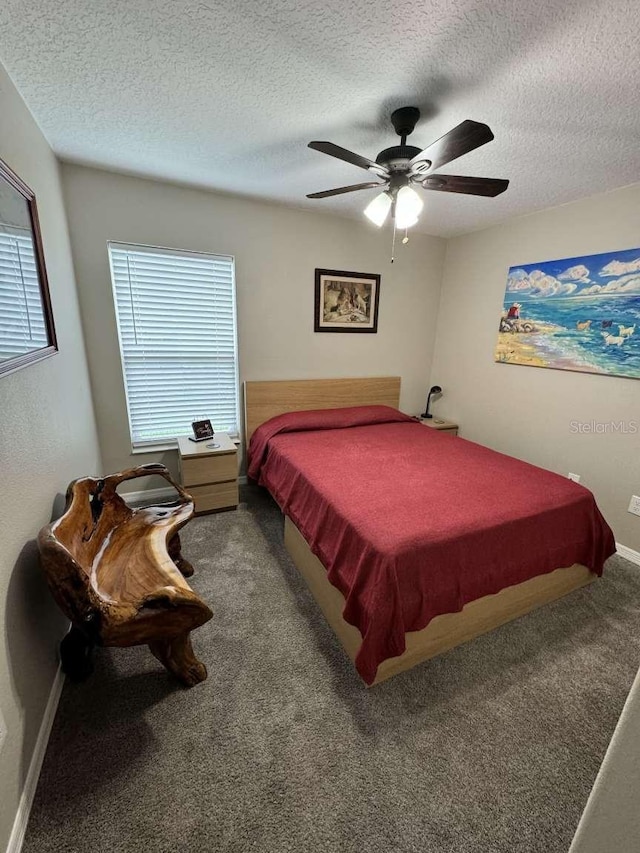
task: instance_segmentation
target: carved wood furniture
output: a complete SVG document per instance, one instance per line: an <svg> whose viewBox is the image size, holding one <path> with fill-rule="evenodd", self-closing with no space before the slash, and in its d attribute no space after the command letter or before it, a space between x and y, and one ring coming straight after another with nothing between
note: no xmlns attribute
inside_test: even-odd
<svg viewBox="0 0 640 853"><path fill-rule="evenodd" d="M494 595L488 595L467 604L462 611L436 616L423 630L405 633L406 650L402 655L385 660L379 667L374 685L427 660L582 587L596 579L596 575L582 565L575 564L509 587ZM377 404L399 408L400 377L368 378L245 382L245 426L247 445L253 432L268 419L287 412ZM328 579L326 570L290 517L285 516L284 544L295 565L305 579L322 612L349 656L353 662L363 639L357 628L345 621L342 615L346 603L343 595Z"/></svg>
<svg viewBox="0 0 640 853"><path fill-rule="evenodd" d="M190 495L172 479L166 467L158 463L136 467L101 479L87 477L73 481L68 487L66 509L61 518L41 530L38 539L43 569L56 602L73 624L61 645L62 668L71 678L82 679L92 672L91 653L94 645L123 646L146 644L162 664L189 688L207 677L206 667L194 656L189 633L212 618L212 611L191 589L183 577L193 575L193 567L181 555L178 531L193 516L194 506ZM149 475L160 475L178 490L178 500L163 505L133 509L116 492L117 485L125 481Z"/></svg>

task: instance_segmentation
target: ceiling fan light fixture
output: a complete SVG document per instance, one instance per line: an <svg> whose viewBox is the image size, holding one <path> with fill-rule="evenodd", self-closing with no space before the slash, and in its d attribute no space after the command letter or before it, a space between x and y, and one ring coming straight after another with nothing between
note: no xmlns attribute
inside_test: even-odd
<svg viewBox="0 0 640 853"><path fill-rule="evenodd" d="M423 202L419 195L410 186L404 186L398 191L396 199L395 218L395 224L398 229L405 229L411 227L417 223L419 214L424 206Z"/></svg>
<svg viewBox="0 0 640 853"><path fill-rule="evenodd" d="M388 215L391 205L391 197L386 191L381 193L372 200L365 209L364 213L367 218L377 226L381 227L384 223Z"/></svg>

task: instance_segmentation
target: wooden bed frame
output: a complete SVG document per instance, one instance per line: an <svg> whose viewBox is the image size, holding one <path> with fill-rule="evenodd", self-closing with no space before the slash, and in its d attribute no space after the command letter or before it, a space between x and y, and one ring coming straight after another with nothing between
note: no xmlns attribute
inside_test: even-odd
<svg viewBox="0 0 640 853"><path fill-rule="evenodd" d="M378 668L374 685L561 597L592 582L597 576L584 566L576 564L567 568L560 568L468 603L460 612L437 616L421 631L405 634L406 650L402 655L385 660ZM260 424L274 416L291 411L381 404L399 408L400 377L378 378L245 382L245 418L247 442ZM341 617L346 602L340 591L328 581L325 568L315 555L291 519L285 516L284 540L286 548L349 657L354 660L362 641L360 631Z"/></svg>

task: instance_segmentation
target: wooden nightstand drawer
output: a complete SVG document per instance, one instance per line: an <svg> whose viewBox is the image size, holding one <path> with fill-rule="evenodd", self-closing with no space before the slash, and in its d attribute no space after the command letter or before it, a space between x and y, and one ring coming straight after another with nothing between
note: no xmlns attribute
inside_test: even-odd
<svg viewBox="0 0 640 853"><path fill-rule="evenodd" d="M191 486L209 483L218 483L237 479L237 453L229 453L198 457L190 459L182 457L182 470L183 484L187 489Z"/></svg>
<svg viewBox="0 0 640 853"><path fill-rule="evenodd" d="M239 501L239 496L237 479L232 481L215 484L209 484L197 486L187 487L187 490L191 495L195 503L195 510L196 514L222 509L232 508L236 507Z"/></svg>

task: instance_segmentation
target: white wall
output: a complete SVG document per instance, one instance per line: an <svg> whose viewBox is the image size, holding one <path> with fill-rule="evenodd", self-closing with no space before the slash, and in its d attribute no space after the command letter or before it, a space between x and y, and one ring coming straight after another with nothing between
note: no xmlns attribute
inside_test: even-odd
<svg viewBox="0 0 640 853"><path fill-rule="evenodd" d="M407 246L398 246L396 263L390 264L391 233L356 221L73 165L64 163L62 171L103 458L106 470L113 471L143 462L162 461L174 469L176 452L132 457L108 263L107 240L123 241L235 255L236 263L240 380L276 379L339 376L401 375L403 409L416 413L423 406L431 362L445 244L442 239L415 234ZM313 332L314 270L318 267L382 273L378 334L330 334Z"/></svg>
<svg viewBox="0 0 640 853"><path fill-rule="evenodd" d="M640 835L640 811L638 807L638 792L640 788L640 671L632 687L595 782L571 846L569 853L631 853L638 850Z"/></svg>
<svg viewBox="0 0 640 853"><path fill-rule="evenodd" d="M619 543L640 551L640 518L626 512L631 494L640 494L640 434L578 434L571 432L571 421L640 422L640 381L524 366L494 363L493 355L509 266L640 246L640 186L634 186L518 219L448 241L437 338L431 381L443 386L444 395L435 410L460 422L462 436L560 473L576 472L593 492Z"/></svg>
<svg viewBox="0 0 640 853"><path fill-rule="evenodd" d="M9 838L35 742L57 666L56 647L68 624L58 611L44 583L34 540L40 528L51 520L53 499L77 476L99 473L101 468L58 166L50 149L5 72L0 68L0 156L36 193L59 348L59 354L0 378L0 465L1 469L0 510L0 713L9 731L0 752L0 849L4 849Z"/></svg>

